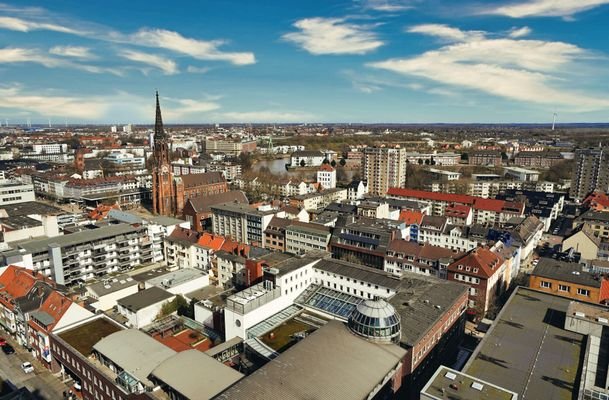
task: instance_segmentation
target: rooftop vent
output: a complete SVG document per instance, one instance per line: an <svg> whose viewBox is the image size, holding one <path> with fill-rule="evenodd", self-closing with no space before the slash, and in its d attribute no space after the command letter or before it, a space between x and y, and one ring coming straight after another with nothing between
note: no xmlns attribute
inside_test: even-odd
<svg viewBox="0 0 609 400"><path fill-rule="evenodd" d="M472 388L478 390L478 391L482 391L484 387L485 386L480 383L476 382L473 382L471 385Z"/></svg>
<svg viewBox="0 0 609 400"><path fill-rule="evenodd" d="M586 314L582 312L578 311L576 311L575 314L575 316L582 318L585 318L586 316Z"/></svg>
<svg viewBox="0 0 609 400"><path fill-rule="evenodd" d="M449 371L444 375L447 379L452 380L456 379L457 375L454 373Z"/></svg>
<svg viewBox="0 0 609 400"><path fill-rule="evenodd" d="M599 323L608 324L609 324L609 320L607 318L599 317L598 316L597 320Z"/></svg>

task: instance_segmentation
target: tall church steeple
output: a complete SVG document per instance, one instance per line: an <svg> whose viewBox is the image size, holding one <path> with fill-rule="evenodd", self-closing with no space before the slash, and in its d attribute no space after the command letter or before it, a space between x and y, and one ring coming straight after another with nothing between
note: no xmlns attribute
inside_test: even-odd
<svg viewBox="0 0 609 400"><path fill-rule="evenodd" d="M156 91L156 115L155 119L154 138L157 139L162 139L166 138L166 135L164 131L162 118L158 91Z"/></svg>
<svg viewBox="0 0 609 400"><path fill-rule="evenodd" d="M152 172L153 186L152 190L153 210L154 214L167 215L173 215L175 212L175 188L173 180L173 175L171 170L169 137L164 131L161 113L158 91L156 93L156 109L154 139L154 163Z"/></svg>

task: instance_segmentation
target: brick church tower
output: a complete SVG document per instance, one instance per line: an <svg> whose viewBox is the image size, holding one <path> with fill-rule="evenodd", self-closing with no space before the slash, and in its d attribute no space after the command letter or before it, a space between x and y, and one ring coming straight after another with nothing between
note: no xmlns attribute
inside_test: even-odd
<svg viewBox="0 0 609 400"><path fill-rule="evenodd" d="M156 115L154 133L154 143L153 160L152 181L153 213L161 215L174 215L176 211L175 206L175 188L170 160L169 138L164 131L160 107L158 92L156 94Z"/></svg>

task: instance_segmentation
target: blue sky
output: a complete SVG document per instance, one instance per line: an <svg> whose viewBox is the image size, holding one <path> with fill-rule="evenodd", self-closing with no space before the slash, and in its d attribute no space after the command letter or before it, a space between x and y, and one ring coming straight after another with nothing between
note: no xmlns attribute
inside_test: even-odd
<svg viewBox="0 0 609 400"><path fill-rule="evenodd" d="M569 0L453 1L428 0L252 1L248 0L184 1L21 1L0 3L0 119L15 123L44 121L102 123L152 123L155 89L160 90L165 119L167 123L263 122L549 122L556 111L560 122L609 122L609 0Z"/></svg>

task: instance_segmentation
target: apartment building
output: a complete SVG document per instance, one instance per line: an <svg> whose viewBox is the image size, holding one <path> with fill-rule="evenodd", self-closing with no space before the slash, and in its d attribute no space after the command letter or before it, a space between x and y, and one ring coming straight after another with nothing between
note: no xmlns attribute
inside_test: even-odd
<svg viewBox="0 0 609 400"><path fill-rule="evenodd" d="M204 151L209 154L210 153L225 153L237 156L242 153L246 153L255 152L257 145L256 141L251 141L243 140L245 141L214 138L206 138L203 143L204 147Z"/></svg>
<svg viewBox="0 0 609 400"><path fill-rule="evenodd" d="M543 169L550 168L565 160L561 153L557 152L545 151L541 152L537 151L524 151L518 153L514 158L514 165L521 167Z"/></svg>
<svg viewBox="0 0 609 400"><path fill-rule="evenodd" d="M480 247L469 252L465 255L452 263L447 267L448 273L448 280L458 282L464 283L470 286L469 292L468 309L468 314L475 319L480 319L484 317L489 309L494 305L496 300L505 290L511 280L511 274L503 257L484 247Z"/></svg>
<svg viewBox="0 0 609 400"><path fill-rule="evenodd" d="M473 152L468 154L468 161L469 165L484 166L500 166L502 162L501 153L497 151L488 150L490 151L479 151Z"/></svg>
<svg viewBox="0 0 609 400"><path fill-rule="evenodd" d="M530 275L529 284L530 288L579 301L601 304L608 304L609 300L609 279L604 275L590 270L578 263L560 261L548 258L541 258L538 264Z"/></svg>
<svg viewBox="0 0 609 400"><path fill-rule="evenodd" d="M314 223L309 223L294 221L285 228L285 251L294 254L303 254L309 251L327 251L329 245L331 234L331 229L326 226Z"/></svg>
<svg viewBox="0 0 609 400"><path fill-rule="evenodd" d="M368 147L364 149L362 160L362 177L368 184L368 190L370 194L383 196L387 193L388 189L393 187L400 188L405 186L406 182L406 151L398 146L394 147L383 147Z"/></svg>
<svg viewBox="0 0 609 400"><path fill-rule="evenodd" d="M309 211L323 208L332 203L340 202L347 199L348 190L344 188L336 188L334 189L328 189L318 193L311 193L297 196L290 198L290 205L299 208Z"/></svg>
<svg viewBox="0 0 609 400"><path fill-rule="evenodd" d="M277 210L266 207L261 209L257 209L252 206L245 204L227 203L211 206L213 232L218 235L228 237L238 242L255 245L262 247L264 244L264 233L273 216L277 214Z"/></svg>
<svg viewBox="0 0 609 400"><path fill-rule="evenodd" d="M461 256L461 253L454 250L427 244L419 244L414 242L398 239L391 242L388 248L384 264L384 270L389 273L399 277L409 273L413 273L447 279L447 268L456 258Z"/></svg>
<svg viewBox="0 0 609 400"><path fill-rule="evenodd" d="M31 240L19 243L13 249L0 253L4 265L15 264L51 277L59 284L66 285L71 285L115 272L123 271L142 264L153 262L154 258L153 249L153 241L146 226L136 224L132 225L123 223L85 230L57 237Z"/></svg>
<svg viewBox="0 0 609 400"><path fill-rule="evenodd" d="M332 189L336 187L336 171L333 167L328 164L323 164L317 172L317 182L321 185L323 189Z"/></svg>
<svg viewBox="0 0 609 400"><path fill-rule="evenodd" d="M604 192L609 192L609 149L600 147L589 149L578 149L575 153L575 159L576 165L572 176L571 183L570 196L578 200L582 200L590 193L597 190Z"/></svg>

